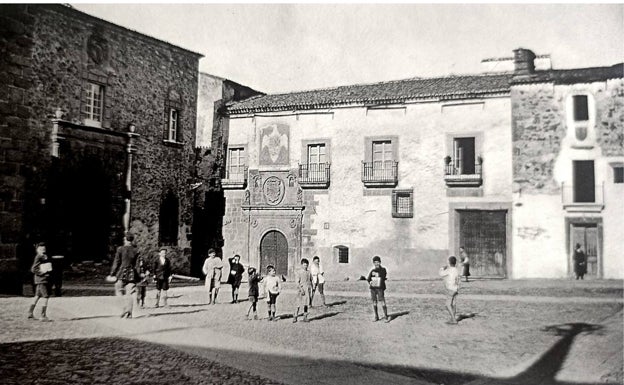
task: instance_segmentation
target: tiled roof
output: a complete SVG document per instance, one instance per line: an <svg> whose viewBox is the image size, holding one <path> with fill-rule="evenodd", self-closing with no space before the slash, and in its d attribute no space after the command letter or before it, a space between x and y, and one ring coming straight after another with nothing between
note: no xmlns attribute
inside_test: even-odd
<svg viewBox="0 0 624 385"><path fill-rule="evenodd" d="M545 82L559 84L567 84L584 83L598 81L604 81L609 79L624 78L624 63L620 63L609 67L598 67L556 70L539 71L529 76L519 76L512 79L512 84L541 83Z"/></svg>
<svg viewBox="0 0 624 385"><path fill-rule="evenodd" d="M435 78L417 78L370 84L351 85L332 88L288 93L256 96L239 102L232 102L227 105L228 114L238 114L279 111L305 110L327 108L343 105L377 105L401 103L407 101L433 99L447 100L466 99L508 94L512 85L518 84L541 83L570 84L605 80L624 77L624 64L620 63L609 67L601 67L537 71L533 74L524 76L515 76L511 73L478 75L451 76Z"/></svg>
<svg viewBox="0 0 624 385"><path fill-rule="evenodd" d="M489 75L450 76L439 78L418 78L378 83L344 86L333 88L305 91L281 94L263 95L228 105L228 114L275 111L316 109L342 105L361 104L365 105L372 104L376 105L398 103L410 100L437 98L452 99L462 99L509 93L512 74L495 74Z"/></svg>

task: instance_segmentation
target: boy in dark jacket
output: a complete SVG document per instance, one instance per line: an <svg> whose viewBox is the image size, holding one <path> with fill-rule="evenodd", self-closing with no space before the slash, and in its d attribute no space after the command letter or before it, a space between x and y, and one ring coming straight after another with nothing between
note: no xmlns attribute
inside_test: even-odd
<svg viewBox="0 0 624 385"><path fill-rule="evenodd" d="M36 286L34 298L33 302L30 306L28 315L28 319L34 319L34 310L40 298L43 298L43 302L41 316L41 321L50 321L47 317L46 313L47 309L48 301L51 290L50 274L52 270L52 266L51 259L45 254L46 248L44 243L40 243L36 245L36 255L31 270L34 275L34 282Z"/></svg>
<svg viewBox="0 0 624 385"><path fill-rule="evenodd" d="M259 295L259 282L263 279L256 271L255 267L249 267L248 272L249 278L248 282L249 286L248 298L251 303L247 313L247 318L250 319L249 316L250 313L253 309L253 319L256 320L258 319L257 312L257 303Z"/></svg>
<svg viewBox="0 0 624 385"><path fill-rule="evenodd" d="M171 276L171 265L170 261L166 256L167 252L167 248L161 248L159 252L159 258L155 261L153 270L156 283L157 294L155 307L158 308L160 304L161 293L163 294L164 306L167 306L167 292L169 288L169 284Z"/></svg>
<svg viewBox="0 0 624 385"><path fill-rule="evenodd" d="M381 302L384 314L385 322L389 322L391 320L388 316L384 293L386 288L387 270L381 266L381 258L378 256L374 256L373 260L374 268L369 273L367 279L369 284L375 317L373 323L379 320L377 303Z"/></svg>

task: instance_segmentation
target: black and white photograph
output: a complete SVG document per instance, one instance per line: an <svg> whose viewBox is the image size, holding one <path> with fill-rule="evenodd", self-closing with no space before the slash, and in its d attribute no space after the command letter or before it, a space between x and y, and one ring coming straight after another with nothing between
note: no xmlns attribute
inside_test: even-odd
<svg viewBox="0 0 624 385"><path fill-rule="evenodd" d="M199 385L571 385L624 384L624 3L282 3L10 3L0 3L0 384Z"/></svg>

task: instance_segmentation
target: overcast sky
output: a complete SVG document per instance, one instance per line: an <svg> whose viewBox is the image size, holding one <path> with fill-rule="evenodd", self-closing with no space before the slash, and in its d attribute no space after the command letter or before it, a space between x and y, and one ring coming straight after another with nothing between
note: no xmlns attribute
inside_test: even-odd
<svg viewBox="0 0 624 385"><path fill-rule="evenodd" d="M73 4L74 7L87 13L205 55L200 64L201 71L220 76L268 93L330 87L340 85L376 82L422 76L432 76L478 72L481 58L512 56L512 49L520 47L532 49L536 54L551 54L554 69L610 65L624 61L624 5L543 4L538 5L486 4L443 5L405 4L396 5L354 4L234 4L230 5L208 4L170 5L166 4Z"/></svg>

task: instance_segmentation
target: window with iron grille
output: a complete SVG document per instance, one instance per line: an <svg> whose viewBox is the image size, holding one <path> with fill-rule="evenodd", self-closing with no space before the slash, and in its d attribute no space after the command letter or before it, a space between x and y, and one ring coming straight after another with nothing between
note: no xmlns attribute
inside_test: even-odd
<svg viewBox="0 0 624 385"><path fill-rule="evenodd" d="M85 90L86 96L83 111L85 118L85 124L101 127L103 115L105 88L104 85L88 82Z"/></svg>
<svg viewBox="0 0 624 385"><path fill-rule="evenodd" d="M392 216L398 218L413 218L413 190L409 189L404 190L393 190L392 199Z"/></svg>
<svg viewBox="0 0 624 385"><path fill-rule="evenodd" d="M337 254L338 263L349 263L349 248L346 246L340 245L342 246L335 246L334 249L336 256Z"/></svg>

